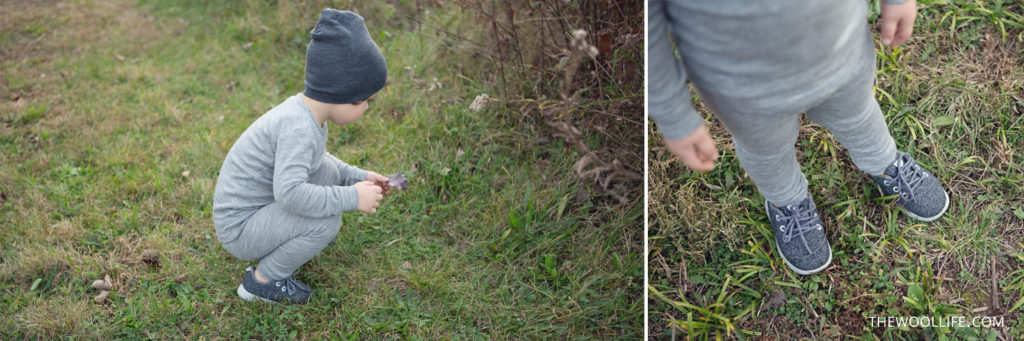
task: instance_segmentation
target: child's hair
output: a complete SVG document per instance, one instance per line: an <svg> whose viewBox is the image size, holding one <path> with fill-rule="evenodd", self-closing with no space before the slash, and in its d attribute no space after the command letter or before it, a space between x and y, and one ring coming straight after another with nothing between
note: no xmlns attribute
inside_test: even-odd
<svg viewBox="0 0 1024 341"><path fill-rule="evenodd" d="M307 48L304 95L317 101L334 104L349 103L358 103L368 99L385 86L387 79L387 64L379 48L372 40L361 16L350 11L340 11L328 8L323 10L315 27L311 32L312 38Z"/></svg>

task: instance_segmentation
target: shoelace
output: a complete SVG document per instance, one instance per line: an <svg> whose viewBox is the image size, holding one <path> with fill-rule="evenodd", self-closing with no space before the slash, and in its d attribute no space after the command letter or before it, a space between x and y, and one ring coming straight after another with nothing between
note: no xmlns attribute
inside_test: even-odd
<svg viewBox="0 0 1024 341"><path fill-rule="evenodd" d="M803 233L819 228L821 224L811 224L817 216L816 210L811 207L804 209L800 204L787 206L790 212L790 215L776 215L776 219L784 225L780 229L783 233L783 242L788 243L792 238L794 234L799 236L809 253L813 252L810 248Z"/></svg>
<svg viewBox="0 0 1024 341"><path fill-rule="evenodd" d="M898 192L904 201L912 201L915 197L914 190L921 182L925 177L923 172L919 171L919 167L916 166L916 161L907 154L902 154L897 165L897 175L893 181L885 182L888 184L897 183L893 190Z"/></svg>
<svg viewBox="0 0 1024 341"><path fill-rule="evenodd" d="M292 296L300 290L304 290L293 277L289 277L281 280L275 281L274 286L280 288L286 292L288 296Z"/></svg>

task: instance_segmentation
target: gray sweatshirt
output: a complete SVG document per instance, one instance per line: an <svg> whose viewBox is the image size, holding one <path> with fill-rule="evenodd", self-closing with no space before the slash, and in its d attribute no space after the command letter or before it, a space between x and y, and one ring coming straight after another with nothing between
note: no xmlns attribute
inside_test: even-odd
<svg viewBox="0 0 1024 341"><path fill-rule="evenodd" d="M863 58L868 44L862 44L859 35L867 35L867 3L862 0L842 0L820 1L794 0L748 1L650 0L648 12L649 37L648 42L648 112L665 138L676 139L688 136L702 123L702 118L693 107L686 80L690 80L704 101L716 104L715 109L738 115L797 114L786 110L805 110L839 87L863 63L871 63ZM675 56L668 34L673 36L680 59ZM901 3L907 0L886 0L887 3Z"/></svg>
<svg viewBox="0 0 1024 341"><path fill-rule="evenodd" d="M350 185L365 179L367 172L343 162L326 152L327 127L318 123L298 94L289 98L260 117L245 130L229 151L220 171L215 189L213 207L213 218L219 242L226 243L236 239L245 220L262 207L277 202L288 211L300 216L322 218L357 209L358 198L356 189ZM323 186L311 184L308 180L311 174L321 167L322 162L332 162L337 166L342 182L336 186Z"/></svg>

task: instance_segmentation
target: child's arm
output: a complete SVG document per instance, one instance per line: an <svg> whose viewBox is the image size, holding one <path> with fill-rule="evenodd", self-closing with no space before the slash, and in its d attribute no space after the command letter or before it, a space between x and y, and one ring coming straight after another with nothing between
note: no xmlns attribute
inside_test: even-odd
<svg viewBox="0 0 1024 341"><path fill-rule="evenodd" d="M313 155L316 148L315 141L309 139L309 132L297 128L283 131L276 141L273 180L273 189L274 199L288 211L298 215L316 218L328 217L342 212L364 208L360 203L359 190L354 186L322 186L309 183L309 176L314 158L323 155Z"/></svg>
<svg viewBox="0 0 1024 341"><path fill-rule="evenodd" d="M916 0L883 0L881 7L881 12L882 22L880 36L882 43L889 46L894 47L906 41L913 34L913 26L916 16Z"/></svg>
<svg viewBox="0 0 1024 341"><path fill-rule="evenodd" d="M648 113L655 120L669 150L683 161L686 166L695 170L710 170L714 168L714 161L718 156L718 152L700 116L691 103L691 96L686 83L687 75L681 61L675 57L674 50L668 38L671 24L664 8L664 1L650 1L649 5L648 74Z"/></svg>
<svg viewBox="0 0 1024 341"><path fill-rule="evenodd" d="M372 180L368 178L368 172L357 167L346 163L329 153L326 153L327 159L334 163L336 167L339 171L341 180L340 185L344 186L348 186L361 181Z"/></svg>

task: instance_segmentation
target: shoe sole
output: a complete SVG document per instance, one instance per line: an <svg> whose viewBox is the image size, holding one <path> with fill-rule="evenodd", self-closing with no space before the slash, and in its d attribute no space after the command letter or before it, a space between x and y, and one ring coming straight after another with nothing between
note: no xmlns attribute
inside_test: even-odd
<svg viewBox="0 0 1024 341"><path fill-rule="evenodd" d="M944 208L937 214L931 217L922 217L915 214L908 210L902 206L897 207L910 217L923 222L930 222L939 219L948 209L950 202L949 196L947 191L943 190L945 198ZM885 194L880 187L876 183L876 187L881 194Z"/></svg>
<svg viewBox="0 0 1024 341"><path fill-rule="evenodd" d="M830 265L832 258L832 253L831 248L829 243L829 256L825 264L817 268L809 270L803 270L799 269L789 262L782 252L777 243L776 244L776 249L778 253L784 261L788 268L800 275L810 275L822 271ZM766 199L765 206L766 212L770 212L768 209L768 203Z"/></svg>
<svg viewBox="0 0 1024 341"><path fill-rule="evenodd" d="M244 300L250 302L257 301L271 303L279 303L248 292L244 287L244 284L240 284L237 290L238 296Z"/></svg>

